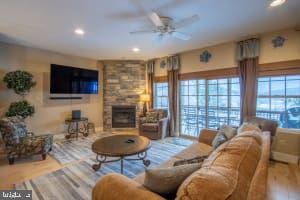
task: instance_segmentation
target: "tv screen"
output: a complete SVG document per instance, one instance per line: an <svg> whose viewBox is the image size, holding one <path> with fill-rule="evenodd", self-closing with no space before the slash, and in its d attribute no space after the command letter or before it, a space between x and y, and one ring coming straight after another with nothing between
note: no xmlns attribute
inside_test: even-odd
<svg viewBox="0 0 300 200"><path fill-rule="evenodd" d="M97 94L98 92L98 71L72 67L66 66L61 65L51 64L51 68L50 89L50 93L55 94Z"/></svg>

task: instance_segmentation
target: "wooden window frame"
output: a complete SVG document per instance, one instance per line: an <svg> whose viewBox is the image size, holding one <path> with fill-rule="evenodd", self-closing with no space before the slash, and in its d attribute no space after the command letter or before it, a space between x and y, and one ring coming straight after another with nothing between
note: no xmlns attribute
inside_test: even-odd
<svg viewBox="0 0 300 200"><path fill-rule="evenodd" d="M166 83L166 86L162 86L161 88L165 88L166 87L168 91L168 83L166 82L154 82L153 85L154 92L153 93L153 108L160 108L164 109L168 108L169 104L169 102L167 106L168 107L156 107L157 101L156 97L159 98L167 98L168 101L168 95L166 96L158 96L157 93L157 89L156 84L165 83Z"/></svg>

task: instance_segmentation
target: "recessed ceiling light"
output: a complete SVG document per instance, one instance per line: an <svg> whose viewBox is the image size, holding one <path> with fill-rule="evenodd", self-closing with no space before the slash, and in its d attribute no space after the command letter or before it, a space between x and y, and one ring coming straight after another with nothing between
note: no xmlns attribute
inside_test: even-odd
<svg viewBox="0 0 300 200"><path fill-rule="evenodd" d="M270 4L271 7L275 7L283 4L287 1L285 0L273 0Z"/></svg>
<svg viewBox="0 0 300 200"><path fill-rule="evenodd" d="M131 50L134 52L139 52L140 50L140 49L136 47Z"/></svg>
<svg viewBox="0 0 300 200"><path fill-rule="evenodd" d="M74 32L79 35L84 35L85 33L83 29L78 28L77 30L76 28Z"/></svg>

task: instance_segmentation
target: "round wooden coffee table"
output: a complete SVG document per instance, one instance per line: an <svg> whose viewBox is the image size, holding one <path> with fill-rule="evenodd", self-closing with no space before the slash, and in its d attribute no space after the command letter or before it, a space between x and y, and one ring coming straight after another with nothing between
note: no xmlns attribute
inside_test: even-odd
<svg viewBox="0 0 300 200"><path fill-rule="evenodd" d="M121 161L121 172L123 175L123 160L142 160L145 166L149 166L151 161L146 159L147 155L147 151L151 146L151 141L147 138L142 136L132 135L113 135L111 136L104 137L97 140L92 144L92 151L97 154L96 159L98 163L92 166L96 172L101 166L101 164L111 162ZM107 157L117 157L117 159L107 160ZM137 158L125 158L133 155L137 155Z"/></svg>

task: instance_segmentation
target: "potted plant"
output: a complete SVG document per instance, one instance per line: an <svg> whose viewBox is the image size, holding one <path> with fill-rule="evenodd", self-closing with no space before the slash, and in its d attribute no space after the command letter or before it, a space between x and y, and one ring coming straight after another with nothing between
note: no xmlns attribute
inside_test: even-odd
<svg viewBox="0 0 300 200"><path fill-rule="evenodd" d="M33 81L33 75L28 72L19 70L11 72L9 72L4 76L3 81L6 85L8 89L13 89L15 93L21 96L22 96L23 100L16 102L11 103L9 108L6 114L7 117L16 116L18 115L24 118L24 119L28 117L33 115L35 111L33 106L27 101L25 99L25 95L29 93L31 88L35 86L36 84L37 83Z"/></svg>
<svg viewBox="0 0 300 200"><path fill-rule="evenodd" d="M26 118L33 115L35 111L33 106L29 104L29 102L25 100L21 101L11 103L9 108L5 115L8 117L16 116L20 116L25 119Z"/></svg>

